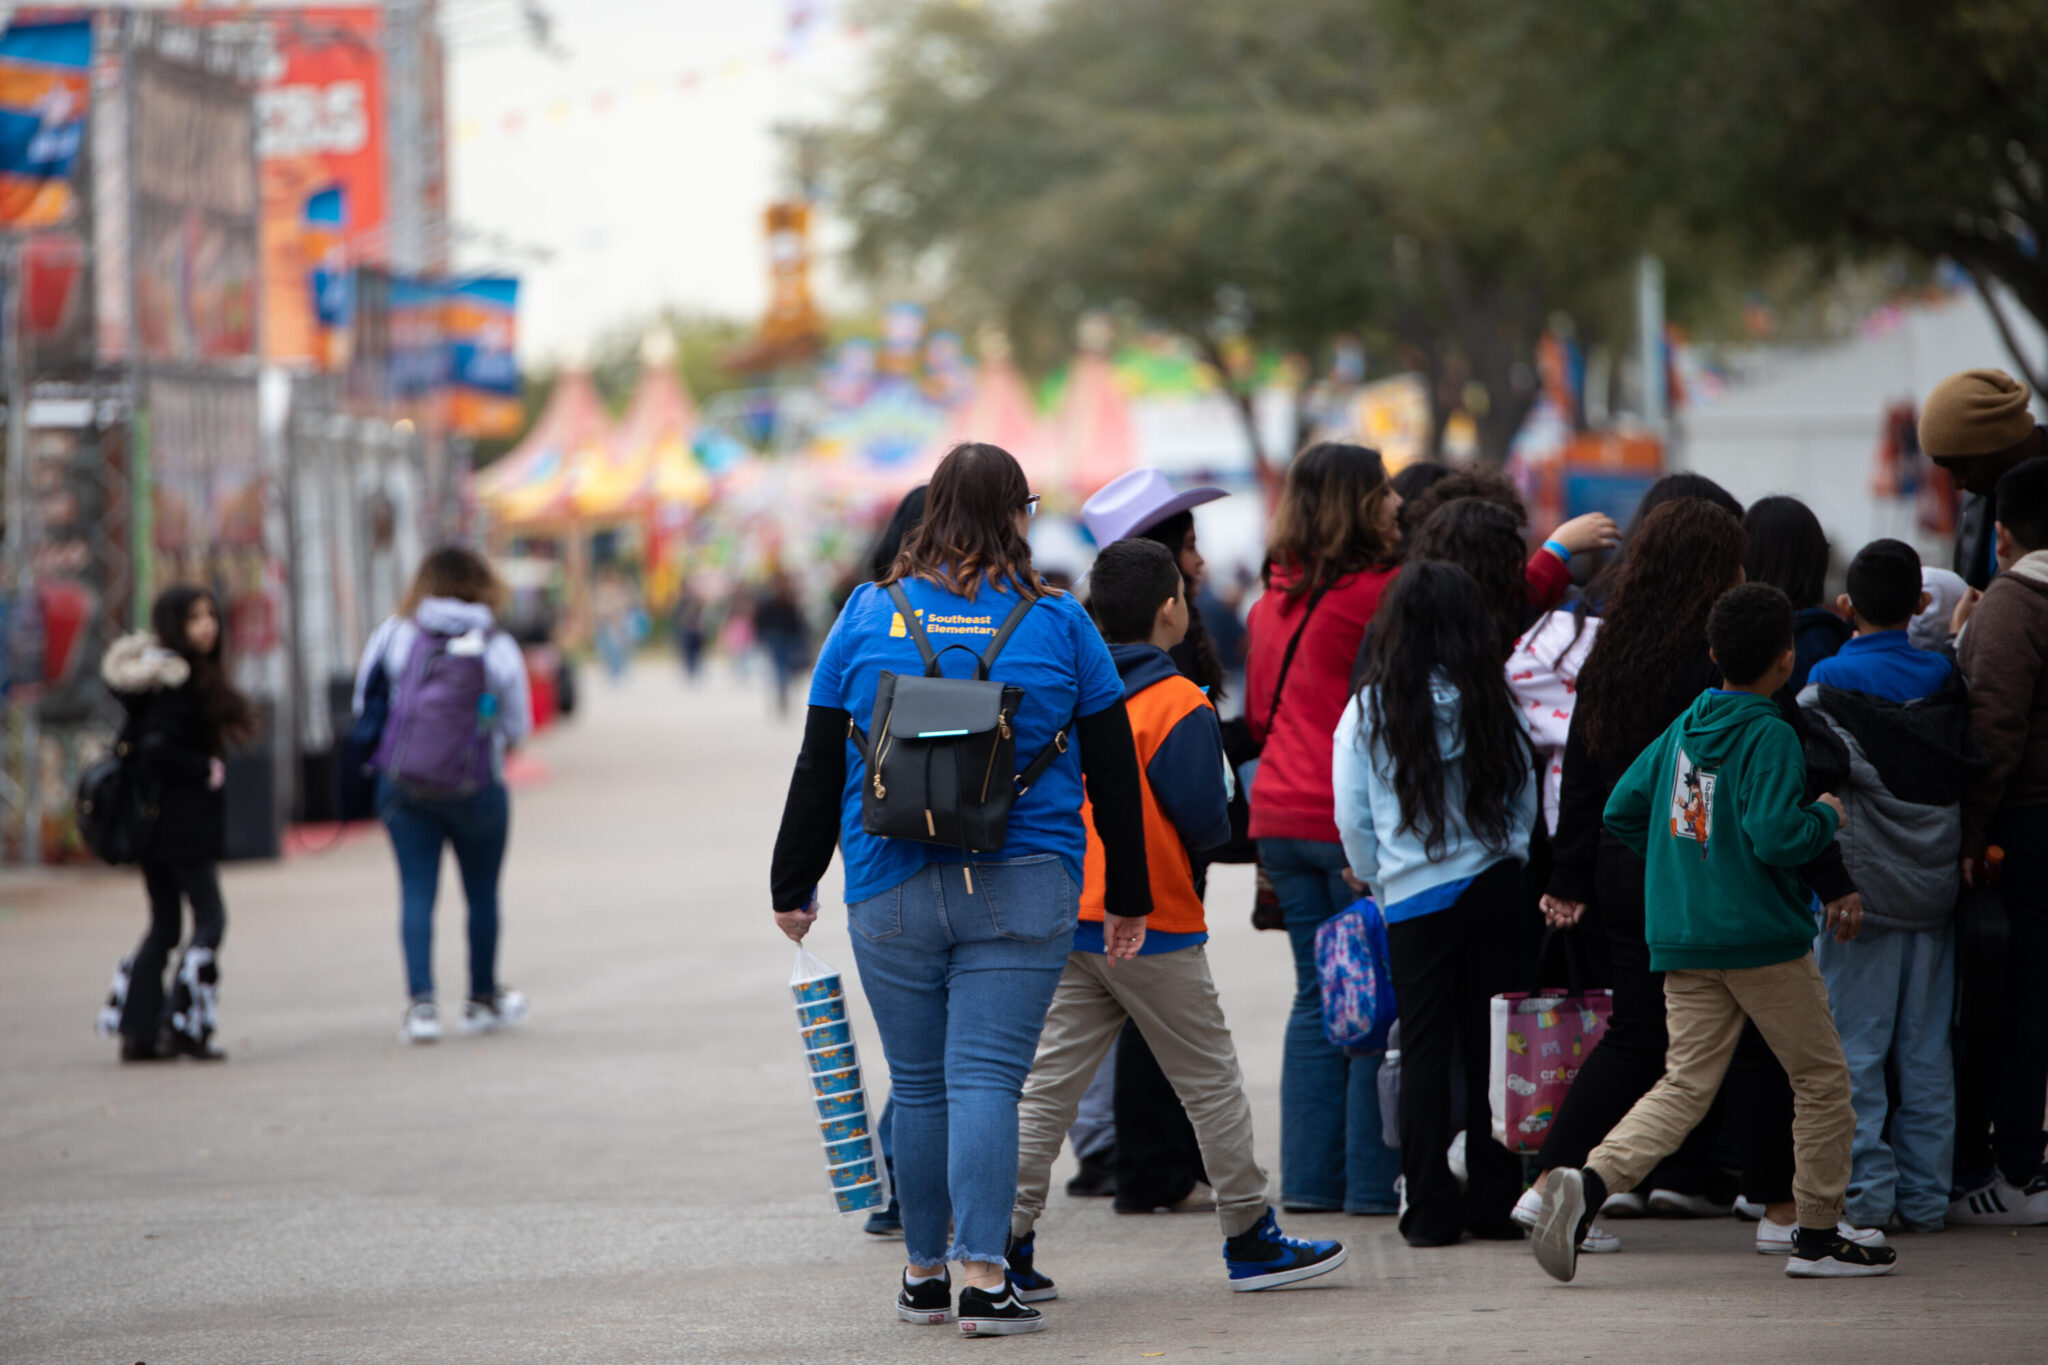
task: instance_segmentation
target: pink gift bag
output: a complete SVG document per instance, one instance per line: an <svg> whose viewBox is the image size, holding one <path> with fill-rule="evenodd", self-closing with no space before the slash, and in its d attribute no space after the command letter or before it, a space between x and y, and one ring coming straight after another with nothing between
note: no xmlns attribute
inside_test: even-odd
<svg viewBox="0 0 2048 1365"><path fill-rule="evenodd" d="M1534 1152L1540 1149L1577 1073L1604 1033L1612 1009L1611 992L1603 990L1563 994L1509 993L1491 998L1491 1061L1489 1095L1494 1137L1512 1152Z"/></svg>

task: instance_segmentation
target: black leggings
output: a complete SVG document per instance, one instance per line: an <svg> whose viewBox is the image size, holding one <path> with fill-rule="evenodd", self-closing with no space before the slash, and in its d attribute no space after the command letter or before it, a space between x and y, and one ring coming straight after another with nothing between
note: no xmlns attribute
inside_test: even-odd
<svg viewBox="0 0 2048 1365"><path fill-rule="evenodd" d="M1644 863L1626 850L1602 844L1596 867L1597 901L1583 924L1604 935L1614 1005L1608 1029L1576 1078L1539 1155L1540 1168L1578 1167L1663 1074L1668 1043L1662 973L1652 971L1645 935ZM1746 1025L1721 1093L1746 1196L1763 1204L1791 1199L1792 1096L1786 1074L1753 1025ZM1716 1185L1715 1139L1721 1128L1723 1104L1718 1100L1715 1109L1644 1182L1644 1189L1665 1189L1688 1195L1708 1195Z"/></svg>
<svg viewBox="0 0 2048 1365"><path fill-rule="evenodd" d="M1478 875L1451 907L1388 926L1389 953L1401 1033L1401 1157L1409 1208L1400 1227L1407 1239L1433 1245L1456 1240L1464 1229L1505 1221L1520 1189L1518 1162L1493 1138L1488 1095L1490 999L1516 986L1521 879L1520 863L1505 858ZM1461 1195L1448 1167L1447 1152L1454 1135L1454 1071L1462 1065L1465 1081L1468 1187Z"/></svg>
<svg viewBox="0 0 2048 1365"><path fill-rule="evenodd" d="M130 971L130 982L120 1021L120 1033L134 1040L155 1040L166 1018L164 976L171 954L180 942L183 927L182 902L190 900L194 930L189 948L218 950L224 935L226 916L215 863L145 860L141 865L150 908L150 927L136 950Z"/></svg>

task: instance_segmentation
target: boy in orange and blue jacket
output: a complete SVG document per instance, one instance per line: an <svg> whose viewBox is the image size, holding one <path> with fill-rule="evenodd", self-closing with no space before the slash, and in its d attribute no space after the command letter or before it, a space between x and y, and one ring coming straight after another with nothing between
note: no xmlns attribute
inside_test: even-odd
<svg viewBox="0 0 2048 1365"><path fill-rule="evenodd" d="M1012 1219L1010 1270L1013 1289L1025 1302L1056 1298L1054 1283L1033 1267L1035 1219L1043 1212L1053 1164L1091 1078L1126 1021L1134 1021L1187 1111L1218 1203L1229 1283L1236 1290L1266 1289L1325 1274L1343 1263L1346 1252L1337 1242L1307 1242L1280 1234L1267 1199L1268 1175L1255 1161L1251 1116L1233 1043L1207 966L1207 924L1191 855L1229 840L1228 776L1217 715L1202 689L1179 673L1166 652L1186 636L1189 606L1180 569L1168 549L1145 539L1126 539L1104 548L1090 574L1090 608L1120 671L1139 760L1153 905L1137 955L1119 964L1104 953L1105 887L1103 849L1088 818L1089 842L1078 929L1020 1101L1018 1196Z"/></svg>

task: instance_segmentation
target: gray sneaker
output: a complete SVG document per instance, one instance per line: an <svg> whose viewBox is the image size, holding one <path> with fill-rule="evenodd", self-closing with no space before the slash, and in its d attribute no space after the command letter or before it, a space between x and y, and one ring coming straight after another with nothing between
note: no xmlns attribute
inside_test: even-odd
<svg viewBox="0 0 2048 1365"><path fill-rule="evenodd" d="M1588 1206L1585 1173L1579 1169L1561 1167L1552 1170L1546 1180L1532 1239L1534 1255L1545 1272L1561 1282L1570 1282L1576 1274L1576 1261L1594 1212Z"/></svg>
<svg viewBox="0 0 2048 1365"><path fill-rule="evenodd" d="M466 1034L486 1033L522 1023L526 1016L528 1007L526 997L515 989L500 987L489 1001L472 999L466 1003L461 1029Z"/></svg>
<svg viewBox="0 0 2048 1365"><path fill-rule="evenodd" d="M442 1037L442 1031L436 1004L430 1000L414 1001L407 1012L399 1034L401 1042L409 1044L424 1044L436 1042Z"/></svg>

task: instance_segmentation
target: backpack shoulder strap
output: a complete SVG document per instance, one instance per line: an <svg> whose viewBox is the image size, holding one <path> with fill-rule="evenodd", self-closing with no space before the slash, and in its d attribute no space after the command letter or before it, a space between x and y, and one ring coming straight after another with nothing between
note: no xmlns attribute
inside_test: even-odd
<svg viewBox="0 0 2048 1365"><path fill-rule="evenodd" d="M1029 612L1040 599L1020 596L1020 600L1010 613L980 657L980 677L986 678L996 659Z"/></svg>
<svg viewBox="0 0 2048 1365"><path fill-rule="evenodd" d="M1018 774L1016 780L1017 795L1021 797L1039 780L1056 760L1067 752L1069 745L1068 734L1074 722L1070 720L1067 725L1062 727L1025 770Z"/></svg>
<svg viewBox="0 0 2048 1365"><path fill-rule="evenodd" d="M938 668L938 659L930 644L922 623L899 582L888 584L886 591L905 624L908 635L916 646L926 666L927 676L934 676Z"/></svg>

